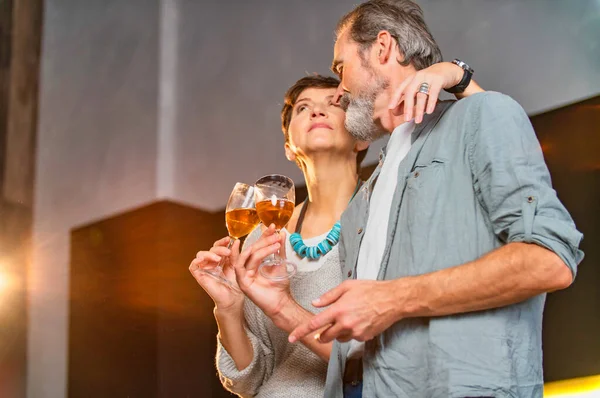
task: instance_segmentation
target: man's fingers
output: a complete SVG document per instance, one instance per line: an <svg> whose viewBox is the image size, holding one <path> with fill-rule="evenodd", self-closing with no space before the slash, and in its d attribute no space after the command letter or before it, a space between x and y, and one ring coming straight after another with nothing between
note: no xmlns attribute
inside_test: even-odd
<svg viewBox="0 0 600 398"><path fill-rule="evenodd" d="M313 306L318 307L324 307L329 305L336 301L347 291L348 286L349 285L345 282L341 284L325 293L320 297L312 301Z"/></svg>
<svg viewBox="0 0 600 398"><path fill-rule="evenodd" d="M293 343L300 340L305 337L312 334L313 336L320 329L329 324L334 323L335 319L334 313L334 309L330 308L314 316L308 321L300 325L295 329L290 334L288 339L290 343Z"/></svg>
<svg viewBox="0 0 600 398"><path fill-rule="evenodd" d="M351 340L352 340L352 335L350 332L346 332L342 331L337 337L336 340L343 343L348 342Z"/></svg>
<svg viewBox="0 0 600 398"><path fill-rule="evenodd" d="M324 344L328 343L336 339L341 335L347 335L347 331L340 323L336 323L331 326L323 330L319 333L317 333L315 339Z"/></svg>

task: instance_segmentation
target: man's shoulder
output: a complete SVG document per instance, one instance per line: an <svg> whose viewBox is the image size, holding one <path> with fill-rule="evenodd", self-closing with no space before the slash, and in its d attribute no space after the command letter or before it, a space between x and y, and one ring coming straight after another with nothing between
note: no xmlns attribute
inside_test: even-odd
<svg viewBox="0 0 600 398"><path fill-rule="evenodd" d="M465 112L467 117L473 118L480 117L488 117L491 115L499 115L504 112L525 112L518 102L508 95L499 92L489 91L475 94L457 101L451 109L451 113L456 113Z"/></svg>

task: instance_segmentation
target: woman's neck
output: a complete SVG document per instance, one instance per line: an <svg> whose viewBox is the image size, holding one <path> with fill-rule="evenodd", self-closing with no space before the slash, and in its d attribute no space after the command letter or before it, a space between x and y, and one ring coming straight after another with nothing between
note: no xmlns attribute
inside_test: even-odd
<svg viewBox="0 0 600 398"><path fill-rule="evenodd" d="M350 200L356 189L358 178L356 171L356 161L354 157L347 158L343 159L331 157L320 157L306 163L304 171L310 204L308 211L311 219L318 218L328 222L333 220L333 223L339 219L342 213L346 208Z"/></svg>

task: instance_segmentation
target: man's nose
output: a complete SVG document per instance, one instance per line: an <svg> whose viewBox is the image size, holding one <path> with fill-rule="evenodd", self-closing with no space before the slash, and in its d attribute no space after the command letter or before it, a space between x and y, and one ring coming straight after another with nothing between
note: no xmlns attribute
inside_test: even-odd
<svg viewBox="0 0 600 398"><path fill-rule="evenodd" d="M337 89L333 98L333 103L339 106L341 98L344 94L345 90L343 88L342 84L340 83L337 88Z"/></svg>

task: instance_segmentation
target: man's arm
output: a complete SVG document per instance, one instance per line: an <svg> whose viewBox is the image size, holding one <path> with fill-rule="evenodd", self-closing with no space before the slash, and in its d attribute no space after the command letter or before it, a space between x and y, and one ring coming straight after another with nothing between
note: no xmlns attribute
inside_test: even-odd
<svg viewBox="0 0 600 398"><path fill-rule="evenodd" d="M517 243L510 243L474 261L462 265L423 275L395 280L395 286L392 290L393 301L400 303L397 315L398 319L410 317L441 316L483 310L505 306L519 302L542 293L563 289L569 286L572 280L572 273L562 260L553 252L535 244Z"/></svg>

